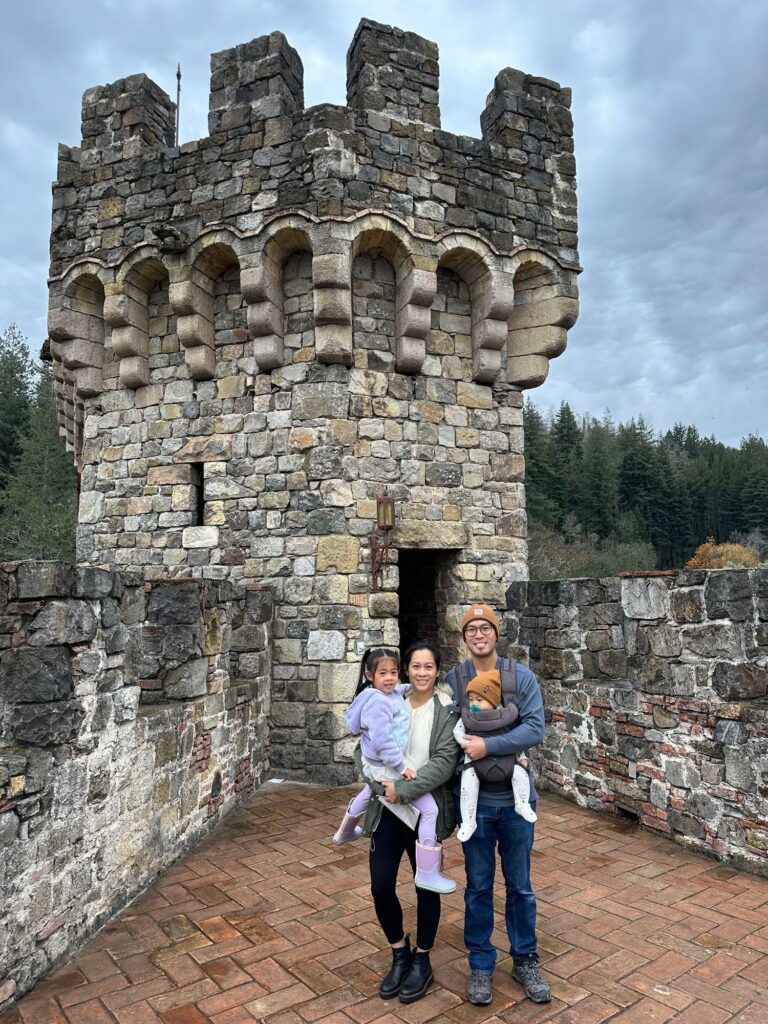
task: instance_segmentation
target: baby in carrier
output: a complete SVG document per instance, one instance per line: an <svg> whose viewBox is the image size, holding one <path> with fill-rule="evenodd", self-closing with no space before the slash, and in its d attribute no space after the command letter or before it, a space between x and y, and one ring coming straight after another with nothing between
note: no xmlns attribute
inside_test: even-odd
<svg viewBox="0 0 768 1024"><path fill-rule="evenodd" d="M462 823L457 835L460 842L466 842L476 830L476 814L478 794L481 784L485 790L498 792L511 787L514 798L515 811L528 822L536 822L537 816L530 804L530 785L527 756L523 753L497 757L486 757L473 762L465 755L461 781L460 804ZM465 735L495 735L508 731L517 721L518 711L515 706L501 707L501 675L496 669L477 674L466 686L466 706L461 709L461 717L454 730L455 739L460 743Z"/></svg>

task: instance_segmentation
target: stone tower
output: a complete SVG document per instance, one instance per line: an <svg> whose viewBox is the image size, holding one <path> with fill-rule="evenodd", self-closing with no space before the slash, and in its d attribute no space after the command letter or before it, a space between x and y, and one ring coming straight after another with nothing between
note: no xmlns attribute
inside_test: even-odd
<svg viewBox="0 0 768 1024"><path fill-rule="evenodd" d="M61 146L53 199L49 328L61 426L80 473L78 562L141 572L147 584L185 578L269 587L273 594L271 761L273 769L345 782L351 777L342 713L352 693L362 647L436 634L449 662L456 655L461 606L480 599L502 607L509 582L527 578L521 389L541 384L578 313L575 175L569 89L507 68L498 75L481 116L481 138L456 136L440 129L438 47L419 36L363 19L347 53L347 105L304 108L302 60L279 31L212 55L209 136L174 148L174 104L143 74L88 90L83 97L81 147ZM377 498L386 487L396 504L391 563L374 593L369 549Z"/></svg>

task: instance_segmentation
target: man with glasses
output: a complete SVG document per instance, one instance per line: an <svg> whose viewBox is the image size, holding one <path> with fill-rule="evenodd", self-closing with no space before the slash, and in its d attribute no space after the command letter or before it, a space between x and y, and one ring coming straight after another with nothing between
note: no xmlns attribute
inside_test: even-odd
<svg viewBox="0 0 768 1024"><path fill-rule="evenodd" d="M491 940L494 923L493 893L496 870L496 849L498 845L506 887L505 919L513 964L512 975L523 987L527 996L535 1002L544 1003L552 999L549 986L539 971L536 936L536 900L530 883L530 858L534 836L534 825L515 813L512 790L491 791L481 786L478 798L476 830L463 845L466 872L464 937L471 973L466 998L475 1005L488 1005L492 1000L492 981L497 955ZM498 617L488 605L473 605L465 613L462 623L462 634L471 658L448 673L446 680L459 707L464 702L467 684L479 673L496 670L500 673L504 704L514 703L518 711L518 720L509 732L485 737L467 735L461 745L471 760L517 754L541 743L544 737L544 713L541 692L535 676L528 668L499 657L496 649L499 632ZM535 809L536 791L531 777L531 803Z"/></svg>

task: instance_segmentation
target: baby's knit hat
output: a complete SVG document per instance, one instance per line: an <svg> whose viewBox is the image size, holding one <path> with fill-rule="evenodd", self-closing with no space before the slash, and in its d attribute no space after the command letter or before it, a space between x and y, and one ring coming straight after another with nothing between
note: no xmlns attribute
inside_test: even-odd
<svg viewBox="0 0 768 1024"><path fill-rule="evenodd" d="M498 670L491 670L479 673L467 684L467 697L473 694L489 701L495 709L499 706L501 699L501 678Z"/></svg>

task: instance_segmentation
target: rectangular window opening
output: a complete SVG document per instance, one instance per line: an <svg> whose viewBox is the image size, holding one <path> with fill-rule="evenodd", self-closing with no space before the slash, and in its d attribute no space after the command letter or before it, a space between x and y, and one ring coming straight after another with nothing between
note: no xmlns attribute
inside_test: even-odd
<svg viewBox="0 0 768 1024"><path fill-rule="evenodd" d="M205 517L204 476L204 463L192 463L190 466L190 482L192 486L192 511L194 516L193 525L200 526L204 525Z"/></svg>

